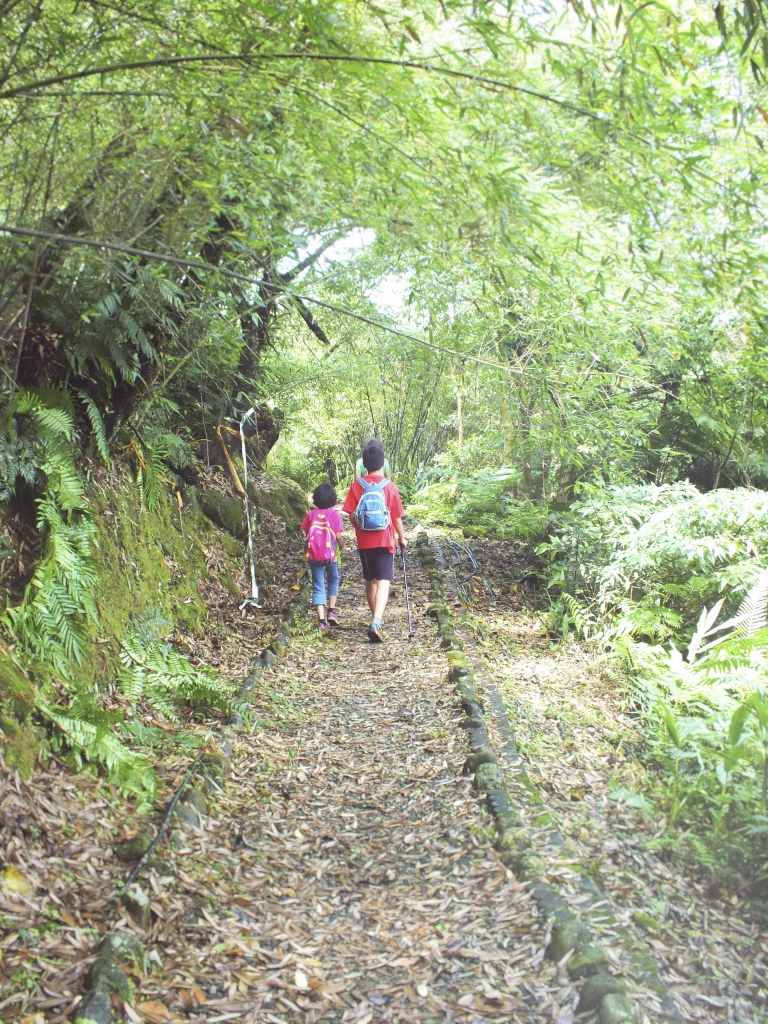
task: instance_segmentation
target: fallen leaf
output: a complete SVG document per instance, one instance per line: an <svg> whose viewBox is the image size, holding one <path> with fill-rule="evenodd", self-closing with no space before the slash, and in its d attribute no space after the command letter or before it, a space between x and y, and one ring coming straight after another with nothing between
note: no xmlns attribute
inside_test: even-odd
<svg viewBox="0 0 768 1024"><path fill-rule="evenodd" d="M33 894L34 890L34 886L14 867L10 867L0 875L4 887L9 891L18 893L24 896L29 896Z"/></svg>
<svg viewBox="0 0 768 1024"><path fill-rule="evenodd" d="M297 969L294 974L294 983L296 988L300 991L307 991L309 988L309 982L306 974L301 969Z"/></svg>
<svg viewBox="0 0 768 1024"><path fill-rule="evenodd" d="M135 1009L140 1016L151 1024L166 1024L173 1020L173 1016L166 1005L156 1000L149 1000L137 1003Z"/></svg>

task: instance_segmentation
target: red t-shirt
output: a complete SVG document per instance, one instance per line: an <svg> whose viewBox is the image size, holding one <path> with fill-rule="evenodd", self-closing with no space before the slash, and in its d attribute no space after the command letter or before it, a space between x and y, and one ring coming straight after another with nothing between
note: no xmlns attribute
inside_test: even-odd
<svg viewBox="0 0 768 1024"><path fill-rule="evenodd" d="M390 479L382 491L391 516L389 528L382 531L365 531L358 528L354 521L358 549L386 548L393 553L397 550L393 520L403 516L403 506L397 486ZM350 514L354 512L363 493L363 489L358 481L353 481L341 510ZM368 474L364 478L367 483L379 481L383 478L379 475Z"/></svg>

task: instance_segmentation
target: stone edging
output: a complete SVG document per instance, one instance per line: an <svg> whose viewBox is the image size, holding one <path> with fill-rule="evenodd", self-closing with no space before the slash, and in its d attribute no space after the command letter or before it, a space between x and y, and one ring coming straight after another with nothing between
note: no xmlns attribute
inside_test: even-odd
<svg viewBox="0 0 768 1024"><path fill-rule="evenodd" d="M455 686L466 717L470 751L463 768L465 774L474 774L474 787L485 795L496 828L496 845L502 863L514 871L517 877L530 883L530 889L541 910L552 922L551 939L546 949L546 958L565 966L571 981L582 981L576 1013L598 1011L600 1024L623 1024L636 1021L636 1013L623 982L609 971L610 958L606 949L596 941L591 929L546 876L546 862L537 852L520 810L532 810L538 825L551 824L538 791L521 766L507 720L508 741L505 745L505 760L514 762L514 782L509 790L497 754L492 750L485 722L485 703L476 686L477 675L488 675L483 666L476 666L464 652L465 643L456 631L450 609L446 602L442 573L426 532L419 532L414 545L430 581L428 614L434 618L449 665L448 678ZM583 887L593 902L602 902L601 915L621 937L632 942L631 964L642 983L653 991L661 1007L656 1019L671 1024L683 1024L683 1018L668 991L648 950L638 947L637 940L613 919L603 895L582 872ZM548 839L563 852L568 848L554 827L548 829ZM489 689L496 690L492 679L488 678Z"/></svg>
<svg viewBox="0 0 768 1024"><path fill-rule="evenodd" d="M145 957L145 952L140 942L131 932L110 930L100 941L96 958L87 975L83 994L76 1013L75 1024L109 1024L111 1013L111 994L115 994L127 1003L131 1001L134 989L124 969L132 963L139 964ZM225 780L231 771L231 760L234 752L229 739L234 735L230 727L242 725L242 716L236 711L229 716L227 728L213 734L218 750L202 754L197 775L202 777L204 786L187 785L174 812L173 817L197 829L203 828L208 806L207 793L221 791ZM310 583L305 576L284 618L279 624L275 638L264 650L250 670L239 691L239 702L247 703L264 672L285 656L290 636L294 630L297 616L310 595ZM133 886L118 897L119 902L144 929L149 925L151 916L150 899L138 886ZM151 836L145 835L120 844L124 860L136 859L145 853L151 842Z"/></svg>

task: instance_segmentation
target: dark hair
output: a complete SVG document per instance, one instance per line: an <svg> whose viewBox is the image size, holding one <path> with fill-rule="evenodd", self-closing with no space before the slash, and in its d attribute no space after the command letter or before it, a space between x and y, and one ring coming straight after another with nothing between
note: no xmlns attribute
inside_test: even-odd
<svg viewBox="0 0 768 1024"><path fill-rule="evenodd" d="M380 445L374 445L366 448L363 452L363 464L368 473L374 472L380 470L384 465L385 460L383 451Z"/></svg>
<svg viewBox="0 0 768 1024"><path fill-rule="evenodd" d="M330 484L322 483L315 488L312 495L313 502L316 508L325 509L333 507L337 501L337 495L335 490Z"/></svg>

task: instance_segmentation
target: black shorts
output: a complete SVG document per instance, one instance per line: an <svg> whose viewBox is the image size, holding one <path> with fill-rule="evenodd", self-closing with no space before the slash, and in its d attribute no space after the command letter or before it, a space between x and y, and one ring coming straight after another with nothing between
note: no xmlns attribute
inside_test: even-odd
<svg viewBox="0 0 768 1024"><path fill-rule="evenodd" d="M381 580L394 581L394 555L387 548L381 547L376 548L358 549L362 566L363 576L366 581Z"/></svg>

